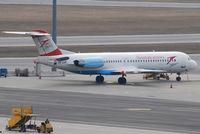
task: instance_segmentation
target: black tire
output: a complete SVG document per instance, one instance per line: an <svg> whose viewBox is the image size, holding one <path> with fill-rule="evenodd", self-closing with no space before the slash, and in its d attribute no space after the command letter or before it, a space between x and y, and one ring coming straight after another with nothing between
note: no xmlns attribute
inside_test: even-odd
<svg viewBox="0 0 200 134"><path fill-rule="evenodd" d="M40 133L40 129L37 129L37 132Z"/></svg>
<svg viewBox="0 0 200 134"><path fill-rule="evenodd" d="M155 78L158 80L160 80L160 77Z"/></svg>
<svg viewBox="0 0 200 134"><path fill-rule="evenodd" d="M104 81L104 77L102 76L100 76L100 80L102 84Z"/></svg>
<svg viewBox="0 0 200 134"><path fill-rule="evenodd" d="M104 77L102 76L97 76L96 79L96 83L99 83L100 84L104 82Z"/></svg>
<svg viewBox="0 0 200 134"><path fill-rule="evenodd" d="M164 74L160 74L160 77L163 78L164 76Z"/></svg>
<svg viewBox="0 0 200 134"><path fill-rule="evenodd" d="M99 83L100 79L99 76L96 76L96 83Z"/></svg>
<svg viewBox="0 0 200 134"><path fill-rule="evenodd" d="M176 77L176 81L181 81L181 77Z"/></svg>
<svg viewBox="0 0 200 134"><path fill-rule="evenodd" d="M121 76L118 80L118 84L125 85L126 83L126 78L122 77Z"/></svg>
<svg viewBox="0 0 200 134"><path fill-rule="evenodd" d="M126 78L123 77L122 80L122 84L124 84L125 86L126 82Z"/></svg>
<svg viewBox="0 0 200 134"><path fill-rule="evenodd" d="M118 84L121 84L122 82L122 77L118 78Z"/></svg>

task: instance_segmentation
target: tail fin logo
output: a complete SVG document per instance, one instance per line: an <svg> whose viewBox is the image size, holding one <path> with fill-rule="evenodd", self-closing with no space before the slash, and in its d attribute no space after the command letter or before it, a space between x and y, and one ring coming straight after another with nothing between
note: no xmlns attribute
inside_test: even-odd
<svg viewBox="0 0 200 134"><path fill-rule="evenodd" d="M46 40L44 40L42 44L41 43L40 47L44 47L42 46L44 45L50 40L48 39Z"/></svg>
<svg viewBox="0 0 200 134"><path fill-rule="evenodd" d="M166 64L168 64L177 56L173 56L169 57L169 62Z"/></svg>

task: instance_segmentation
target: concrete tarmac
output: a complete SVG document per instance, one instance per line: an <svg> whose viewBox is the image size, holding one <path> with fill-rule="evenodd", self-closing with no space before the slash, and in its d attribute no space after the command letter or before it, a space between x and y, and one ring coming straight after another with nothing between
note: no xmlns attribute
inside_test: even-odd
<svg viewBox="0 0 200 134"><path fill-rule="evenodd" d="M186 3L164 2L131 2L113 1L109 1L91 0L59 0L57 3L57 5L71 5L88 6L116 6L133 7L155 7L172 8L200 8L200 4L198 3ZM32 4L47 5L51 5L52 3L51 1L47 0L16 0L18 1L12 0L0 0L0 4Z"/></svg>
<svg viewBox="0 0 200 134"><path fill-rule="evenodd" d="M141 44L139 45L147 44L162 44L167 43L164 45L167 45L169 43L199 43L200 41L200 34L157 34L153 35L123 35L103 36L59 36L57 40L59 42L56 44L65 46L84 45L112 45L131 44ZM35 45L31 37L2 37L4 38L0 38L0 47L4 47L23 46L35 46Z"/></svg>
<svg viewBox="0 0 200 134"><path fill-rule="evenodd" d="M200 116L199 118L200 110L200 104L192 102L166 100L160 99L154 99L138 97L130 97L107 95L92 94L69 92L53 91L35 90L31 90L16 88L0 88L0 100L5 103L0 103L0 113L5 116L10 115L10 106L22 104L27 105L32 105L35 111L40 115L40 119L44 119L49 118L54 121L58 121L94 125L109 126L118 127L131 128L152 130L185 133L196 134L200 132ZM71 88L69 86L65 88Z"/></svg>

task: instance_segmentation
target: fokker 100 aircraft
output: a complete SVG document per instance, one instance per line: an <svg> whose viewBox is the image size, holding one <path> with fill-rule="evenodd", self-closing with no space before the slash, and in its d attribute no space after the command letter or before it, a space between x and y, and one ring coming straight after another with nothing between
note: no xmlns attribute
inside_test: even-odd
<svg viewBox="0 0 200 134"><path fill-rule="evenodd" d="M50 35L46 32L42 30L34 30L30 32L13 32L5 31L4 33L14 34L18 34L27 35L32 37L35 43L40 56L38 56L38 63L61 69L67 71L79 74L90 75L96 75L96 83L103 83L104 79L103 75L122 75L118 79L118 84L126 84L126 80L125 76L128 74L149 73L152 74L161 74L160 77L168 73L175 73L178 75L175 80L180 81L181 79L180 74L186 72L193 70L198 64L193 60L186 54L182 52L175 51L169 52L120 52L98 53L77 53L65 50L59 49L53 41Z"/></svg>

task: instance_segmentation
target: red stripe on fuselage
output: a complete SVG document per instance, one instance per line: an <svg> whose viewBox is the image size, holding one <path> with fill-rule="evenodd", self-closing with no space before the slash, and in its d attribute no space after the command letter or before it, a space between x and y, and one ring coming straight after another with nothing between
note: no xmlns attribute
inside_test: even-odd
<svg viewBox="0 0 200 134"><path fill-rule="evenodd" d="M62 55L61 51L60 51L58 47L57 49L47 54L43 54L39 56L51 56Z"/></svg>

